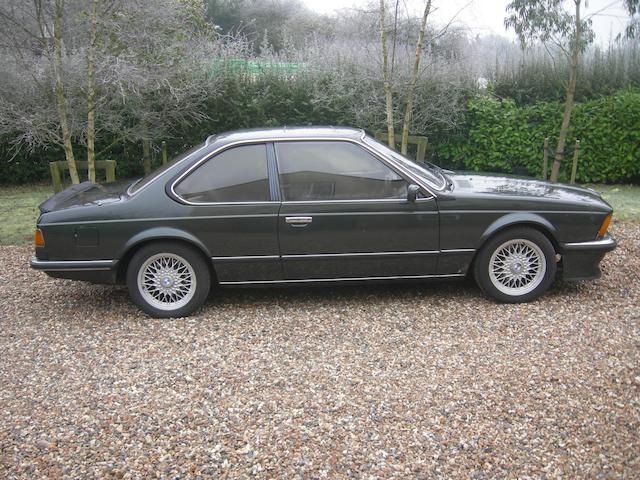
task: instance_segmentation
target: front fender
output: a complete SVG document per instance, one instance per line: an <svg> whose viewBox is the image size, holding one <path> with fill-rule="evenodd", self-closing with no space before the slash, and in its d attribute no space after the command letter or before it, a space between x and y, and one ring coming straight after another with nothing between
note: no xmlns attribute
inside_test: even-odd
<svg viewBox="0 0 640 480"><path fill-rule="evenodd" d="M487 227L479 239L477 247L478 249L492 236L499 231L512 226L524 226L528 225L537 227L548 233L555 239L556 237L556 228L546 219L539 214L528 212L513 212L505 215L497 219Z"/></svg>

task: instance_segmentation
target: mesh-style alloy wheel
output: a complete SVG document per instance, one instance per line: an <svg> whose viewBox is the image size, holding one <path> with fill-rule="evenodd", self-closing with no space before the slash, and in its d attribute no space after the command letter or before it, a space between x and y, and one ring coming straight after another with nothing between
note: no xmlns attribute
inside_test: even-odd
<svg viewBox="0 0 640 480"><path fill-rule="evenodd" d="M142 265L138 272L137 285L144 299L155 308L171 311L184 306L193 298L198 284L192 266L183 258L178 255L170 253L164 253L152 256Z"/></svg>
<svg viewBox="0 0 640 480"><path fill-rule="evenodd" d="M131 298L148 314L155 317L177 317L189 315L199 308L205 302L210 286L210 275L208 267L200 253L182 244L166 242L159 242L144 246L132 258L128 268L127 277L127 282Z"/></svg>
<svg viewBox="0 0 640 480"><path fill-rule="evenodd" d="M489 265L489 276L494 286L503 293L510 295L521 295L531 292L542 282L546 268L546 261L542 250L534 243L528 240L518 239L507 241L496 249L491 257Z"/></svg>
<svg viewBox="0 0 640 480"><path fill-rule="evenodd" d="M485 294L503 302L514 303L530 301L540 296L547 290L554 280L556 272L555 251L549 239L542 233L532 228L520 227L501 232L486 243L476 258L474 272L477 284Z"/></svg>

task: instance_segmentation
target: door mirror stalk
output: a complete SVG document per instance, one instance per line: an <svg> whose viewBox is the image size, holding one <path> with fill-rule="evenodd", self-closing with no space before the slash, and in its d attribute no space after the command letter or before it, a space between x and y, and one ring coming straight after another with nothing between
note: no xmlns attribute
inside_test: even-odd
<svg viewBox="0 0 640 480"><path fill-rule="evenodd" d="M420 187L416 184L411 184L408 186L407 193L407 198L408 202L415 202L420 192Z"/></svg>

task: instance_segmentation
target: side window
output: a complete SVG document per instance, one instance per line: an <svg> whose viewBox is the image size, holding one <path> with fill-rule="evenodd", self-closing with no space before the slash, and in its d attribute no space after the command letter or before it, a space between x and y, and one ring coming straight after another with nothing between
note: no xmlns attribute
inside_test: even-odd
<svg viewBox="0 0 640 480"><path fill-rule="evenodd" d="M240 146L227 149L208 160L193 171L174 187L175 193L186 200L198 203L219 202L253 202L270 200L266 148L265 144Z"/></svg>
<svg viewBox="0 0 640 480"><path fill-rule="evenodd" d="M343 142L315 141L317 142L284 142L276 144L281 190L285 201L393 199L407 198L407 182L378 159L353 143Z"/></svg>

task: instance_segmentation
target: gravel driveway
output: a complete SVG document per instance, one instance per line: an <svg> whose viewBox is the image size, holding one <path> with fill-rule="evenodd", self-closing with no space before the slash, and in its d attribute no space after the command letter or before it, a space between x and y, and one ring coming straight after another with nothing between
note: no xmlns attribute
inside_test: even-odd
<svg viewBox="0 0 640 480"><path fill-rule="evenodd" d="M378 477L443 478L640 477L640 225L618 223L613 230L622 245L604 262L602 280L581 284L559 284L541 300L525 305L500 305L484 299L472 283L229 291L217 292L198 316L187 319L157 321L143 316L129 301L125 289L54 280L27 268L28 247L0 248L0 477L196 477L374 478Z"/></svg>

